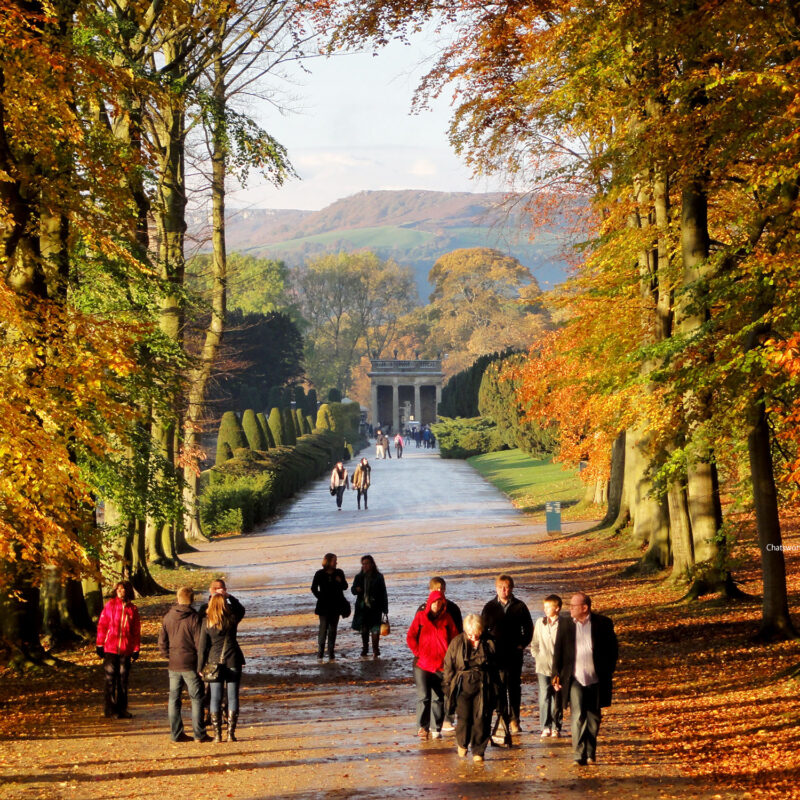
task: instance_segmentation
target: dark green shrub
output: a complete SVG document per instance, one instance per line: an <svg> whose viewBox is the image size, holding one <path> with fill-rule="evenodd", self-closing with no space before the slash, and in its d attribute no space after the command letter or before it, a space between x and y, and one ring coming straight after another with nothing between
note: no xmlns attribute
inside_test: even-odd
<svg viewBox="0 0 800 800"><path fill-rule="evenodd" d="M295 444L296 440L295 419L291 407L284 407L281 412L283 424L284 444L291 446Z"/></svg>
<svg viewBox="0 0 800 800"><path fill-rule="evenodd" d="M218 432L217 441L217 448L215 464L220 464L231 457L225 448L225 444L232 451L238 448L247 447L247 441L244 432L236 414L232 411L228 411L223 414Z"/></svg>
<svg viewBox="0 0 800 800"><path fill-rule="evenodd" d="M268 427L272 434L275 447L283 446L287 443L285 434L281 409L277 407L273 407L270 412L268 420Z"/></svg>
<svg viewBox="0 0 800 800"><path fill-rule="evenodd" d="M272 437L271 431L270 431L266 417L262 411L256 414L257 420L262 431L267 446L262 449L266 450L276 445Z"/></svg>
<svg viewBox="0 0 800 800"><path fill-rule="evenodd" d="M248 445L251 450L264 451L268 449L268 443L257 419L256 414L251 408L244 411L242 418L242 426Z"/></svg>
<svg viewBox="0 0 800 800"><path fill-rule="evenodd" d="M329 389L327 397L327 402L332 403L340 403L342 399L342 392L336 387Z"/></svg>
<svg viewBox="0 0 800 800"><path fill-rule="evenodd" d="M497 436L497 428L491 420L479 417L465 419L461 418L453 419L441 417L439 422L431 426L432 430L437 438L442 458L466 459L472 456L494 451L494 449L503 449L504 445L501 438Z"/></svg>
<svg viewBox="0 0 800 800"><path fill-rule="evenodd" d="M479 409L482 416L490 418L496 423L499 431L508 447L517 447L536 458L552 454L555 449L557 432L553 426L543 426L527 418L528 406L519 401L517 394L520 381L514 374L515 369L524 363L525 358L524 354L513 354L502 360L498 360L487 366L482 379L479 392Z"/></svg>
<svg viewBox="0 0 800 800"><path fill-rule="evenodd" d="M319 408L317 413L315 430L328 431L334 431L335 424L329 404L323 403Z"/></svg>
<svg viewBox="0 0 800 800"><path fill-rule="evenodd" d="M318 399L316 390L312 388L309 391L307 395L307 400L305 409L305 413L313 419L317 418L316 417L318 406Z"/></svg>

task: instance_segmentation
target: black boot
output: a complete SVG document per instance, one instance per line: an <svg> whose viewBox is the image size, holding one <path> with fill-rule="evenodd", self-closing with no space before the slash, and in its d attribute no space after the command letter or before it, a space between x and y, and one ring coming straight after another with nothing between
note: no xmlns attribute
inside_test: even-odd
<svg viewBox="0 0 800 800"><path fill-rule="evenodd" d="M361 656L365 658L368 654L368 646L369 636L368 632L362 632L362 647Z"/></svg>
<svg viewBox="0 0 800 800"><path fill-rule="evenodd" d="M234 712L230 712L228 718L228 726L227 741L232 742L236 742L237 740L235 733L238 720L238 711Z"/></svg>
<svg viewBox="0 0 800 800"><path fill-rule="evenodd" d="M380 654L379 642L380 638L380 634L372 633L372 648L374 657L378 657Z"/></svg>
<svg viewBox="0 0 800 800"><path fill-rule="evenodd" d="M214 713L212 712L210 716L211 718L211 722L214 733L213 741L216 743L222 742L222 718L220 713Z"/></svg>

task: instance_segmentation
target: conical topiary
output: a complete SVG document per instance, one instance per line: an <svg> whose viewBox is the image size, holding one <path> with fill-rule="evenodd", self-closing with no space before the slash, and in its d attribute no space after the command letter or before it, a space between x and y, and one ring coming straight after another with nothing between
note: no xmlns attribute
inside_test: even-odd
<svg viewBox="0 0 800 800"><path fill-rule="evenodd" d="M334 387L329 390L327 398L328 402L341 402L342 398L342 393L338 388Z"/></svg>
<svg viewBox="0 0 800 800"><path fill-rule="evenodd" d="M296 408L294 413L295 419L295 427L297 436L299 437L303 435L307 432L304 428L304 418L303 411L300 407Z"/></svg>
<svg viewBox="0 0 800 800"><path fill-rule="evenodd" d="M242 419L242 427L250 449L263 451L268 449L268 444L255 413L251 408L244 411Z"/></svg>
<svg viewBox="0 0 800 800"><path fill-rule="evenodd" d="M234 411L229 411L224 413L221 420L217 438L216 464L218 465L229 459L233 455L227 455L223 445L227 444L231 453L238 448L247 447L247 440L241 425Z"/></svg>
<svg viewBox="0 0 800 800"><path fill-rule="evenodd" d="M296 386L293 390L293 397L295 404L296 409L304 410L306 408L307 400L306 394L303 386Z"/></svg>
<svg viewBox="0 0 800 800"><path fill-rule="evenodd" d="M282 410L283 420L283 430L285 438L285 444L291 446L296 445L296 432L295 428L294 415L291 408L286 407Z"/></svg>
<svg viewBox="0 0 800 800"><path fill-rule="evenodd" d="M328 403L323 403L319 408L317 413L316 426L317 429L326 430L330 431L334 430L334 422Z"/></svg>
<svg viewBox="0 0 800 800"><path fill-rule="evenodd" d="M260 426L267 446L264 449L275 446L268 424L266 417L263 412L256 413L256 418Z"/></svg>
<svg viewBox="0 0 800 800"><path fill-rule="evenodd" d="M284 431L283 421L281 411L278 407L273 407L268 418L268 426L270 431L271 431L275 446L282 446L287 443Z"/></svg>
<svg viewBox="0 0 800 800"><path fill-rule="evenodd" d="M318 402L316 389L311 388L308 393L307 396L305 412L313 420L316 418ZM313 423L311 427L313 428Z"/></svg>

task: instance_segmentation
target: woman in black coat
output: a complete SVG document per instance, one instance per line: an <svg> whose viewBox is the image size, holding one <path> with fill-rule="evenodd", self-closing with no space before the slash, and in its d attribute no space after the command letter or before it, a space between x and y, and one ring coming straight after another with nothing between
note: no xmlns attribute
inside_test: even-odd
<svg viewBox="0 0 800 800"><path fill-rule="evenodd" d="M311 587L311 591L317 599L315 614L319 616L318 648L317 655L318 660L322 661L325 649L326 639L329 661L335 660L334 650L339 619L342 615L347 616L350 612L350 606L344 595L344 591L349 587L343 571L337 568L337 556L332 553L327 553L322 560L322 568L315 573Z"/></svg>
<svg viewBox="0 0 800 800"><path fill-rule="evenodd" d="M378 570L372 555L364 555L361 560L362 570L355 576L351 591L356 597L356 602L352 625L353 629L361 632L362 640L362 646L361 657L367 657L370 637L372 641L373 657L377 658L380 654L379 644L381 623L383 615L388 615L388 597L384 577Z"/></svg>
<svg viewBox="0 0 800 800"><path fill-rule="evenodd" d="M245 660L236 638L238 622L221 593L211 596L201 630L198 649L199 653L198 669L201 674L206 664L220 665L213 678L205 678L210 683L210 712L215 742L220 742L222 725L221 706L223 686L227 681L228 717L228 741L237 741L235 734L239 711L239 688L242 670Z"/></svg>
<svg viewBox="0 0 800 800"><path fill-rule="evenodd" d="M445 710L448 715L457 714L456 737L458 755L463 758L471 745L474 761L482 762L491 732L491 719L497 704L500 685L500 679L493 642L484 633L482 620L478 615L470 614L464 620L464 632L455 637L450 643L443 663L443 684L447 698Z"/></svg>

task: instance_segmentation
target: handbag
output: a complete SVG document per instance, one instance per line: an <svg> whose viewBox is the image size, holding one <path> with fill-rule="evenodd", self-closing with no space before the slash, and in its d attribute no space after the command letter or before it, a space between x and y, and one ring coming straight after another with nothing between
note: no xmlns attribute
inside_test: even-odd
<svg viewBox="0 0 800 800"><path fill-rule="evenodd" d="M225 642L221 653L219 662L215 664L206 663L201 671L203 680L206 682L215 682L221 680L221 667L224 666L228 650L228 637L226 633Z"/></svg>
<svg viewBox="0 0 800 800"><path fill-rule="evenodd" d="M351 605L347 598L342 597L342 601L340 610L340 614L341 618L345 619L349 617L351 613Z"/></svg>
<svg viewBox="0 0 800 800"><path fill-rule="evenodd" d="M391 631L388 614L384 614L382 618L380 629L380 635L385 637L389 635Z"/></svg>
<svg viewBox="0 0 800 800"><path fill-rule="evenodd" d="M336 494L336 490L334 487L330 487L330 495L333 496Z"/></svg>

